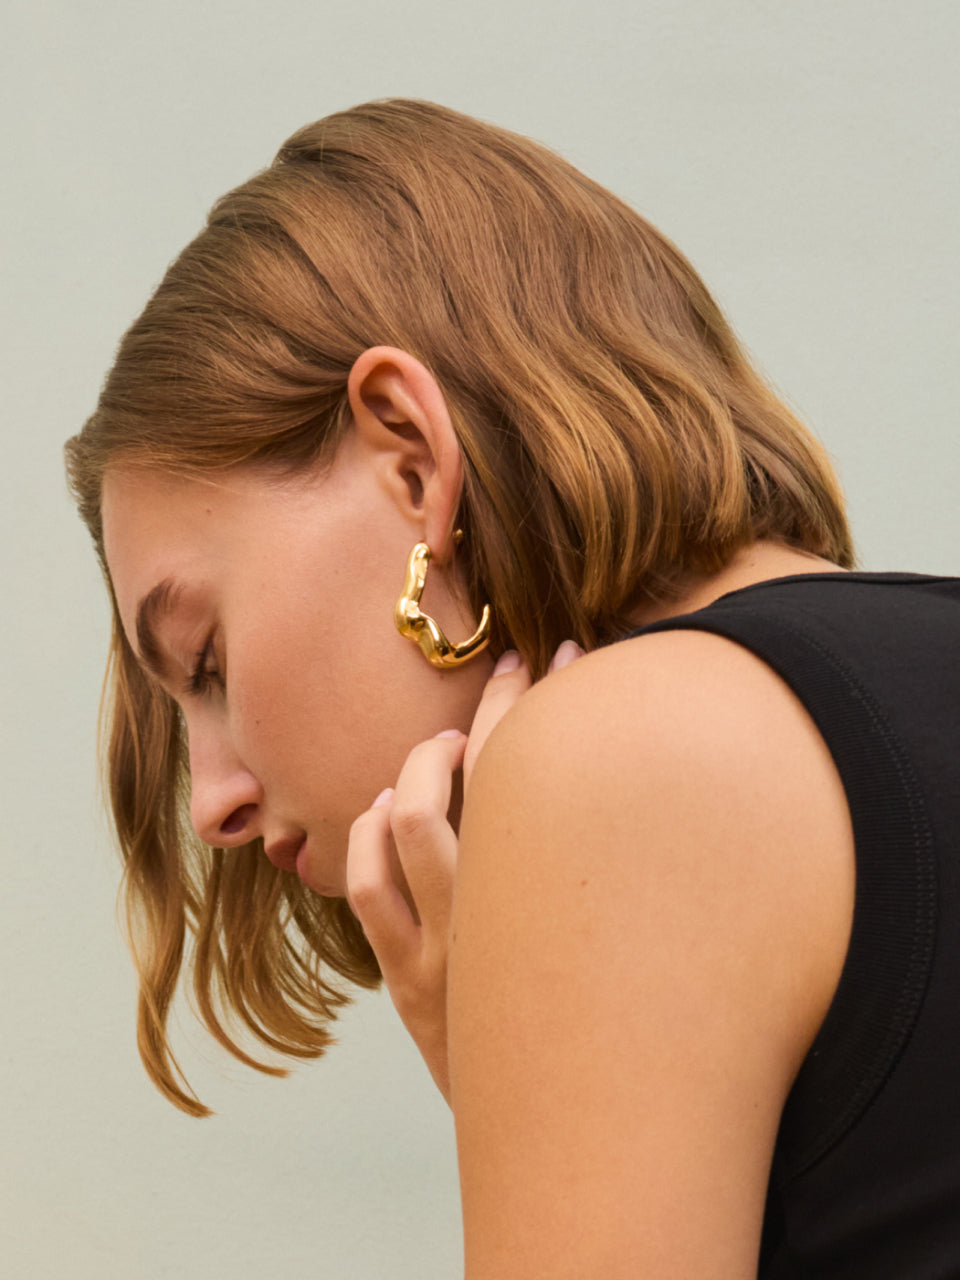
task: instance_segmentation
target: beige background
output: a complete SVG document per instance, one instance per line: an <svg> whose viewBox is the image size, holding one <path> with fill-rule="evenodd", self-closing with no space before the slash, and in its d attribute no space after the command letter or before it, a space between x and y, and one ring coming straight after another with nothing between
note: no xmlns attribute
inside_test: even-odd
<svg viewBox="0 0 960 1280"><path fill-rule="evenodd" d="M120 334L217 196L267 162L285 137L304 122L374 96L429 97L543 139L635 204L691 256L763 366L824 439L840 467L866 568L959 574L957 140L960 133L955 73L960 9L953 1L606 0L364 2L179 0L6 0L2 15L3 363L3 851L0 1010L0 1265L9 1280L257 1280L278 1275L363 1280L449 1280L459 1273L460 1248L455 1154L450 1118L385 999L365 998L343 1022L342 1044L327 1060L278 1083L235 1066L182 1015L178 1042L188 1074L217 1118L191 1121L160 1099L141 1072L133 1040L134 979L112 915L119 871L95 796L93 731L106 634L105 598L85 536L65 496L59 449L91 409Z"/></svg>

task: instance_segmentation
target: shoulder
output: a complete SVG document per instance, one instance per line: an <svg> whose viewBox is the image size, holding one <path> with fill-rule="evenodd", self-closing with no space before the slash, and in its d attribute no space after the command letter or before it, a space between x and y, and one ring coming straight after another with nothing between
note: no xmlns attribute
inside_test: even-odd
<svg viewBox="0 0 960 1280"><path fill-rule="evenodd" d="M698 828L708 817L753 838L756 852L770 865L770 841L791 845L801 874L816 863L816 848L830 847L842 863L852 854L852 834L845 793L828 747L801 700L770 666L744 646L708 631L678 630L643 635L596 651L536 684L495 728L477 763L464 816L471 822L486 808L514 805L526 815L589 819L600 836L622 829L655 856L652 839L661 822L675 834L701 842L706 833Z"/></svg>
<svg viewBox="0 0 960 1280"><path fill-rule="evenodd" d="M677 630L636 637L594 652L536 684L497 726L477 761L464 810L465 856L494 857L489 842L506 827L518 833L524 844L523 862L511 861L511 875L535 874L538 849L554 868L598 878L644 877L681 866L738 902L749 881L747 897L771 919L804 906L804 950L811 952L808 981L821 971L813 988L822 994L810 1017L825 1014L844 958L852 914L854 878L853 834L845 791L828 747L800 699L770 666L742 645L706 631ZM547 891L563 894L554 876ZM736 920L748 920L742 904Z"/></svg>
<svg viewBox="0 0 960 1280"><path fill-rule="evenodd" d="M535 685L493 731L476 765L463 810L450 959L450 1056L469 1241L495 1217L508 1235L540 1222L538 1247L580 1249L583 1269L597 1264L586 1235L570 1240L566 1223L537 1205L515 1223L490 1198L498 1187L565 1182L581 1167L597 1242L609 1235L608 1202L618 1167L646 1185L651 1238L624 1238L632 1266L672 1265L686 1248L692 1270L708 1264L721 1239L732 1257L749 1258L759 1226L769 1160L785 1094L832 998L845 956L853 899L852 835L844 792L825 743L795 695L766 664L736 643L706 632L674 631L641 636L588 655ZM698 1203L699 1244L673 1206ZM472 1245L487 1259L473 1274L506 1274L485 1247ZM488 1128L491 1113L507 1125L503 1143Z"/></svg>

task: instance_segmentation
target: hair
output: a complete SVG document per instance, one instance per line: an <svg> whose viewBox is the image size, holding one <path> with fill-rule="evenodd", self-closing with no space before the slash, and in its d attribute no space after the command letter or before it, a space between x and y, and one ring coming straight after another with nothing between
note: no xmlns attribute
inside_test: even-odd
<svg viewBox="0 0 960 1280"><path fill-rule="evenodd" d="M105 469L121 460L187 475L244 464L290 472L329 465L351 423L346 383L361 352L381 343L408 350L430 368L445 396L463 455L464 586L475 616L491 603L493 651L516 646L537 679L565 637L589 650L626 636L638 603L677 599L686 575L716 573L754 539L771 539L853 569L857 564L841 488L827 452L756 371L700 278L674 245L627 205L539 143L428 102L386 99L337 113L294 133L269 167L216 202L201 233L184 249L122 341L93 415L65 447L70 486L109 580L103 546L100 498ZM143 1065L160 1092L189 1115L212 1115L190 1088L171 1050L166 1023L191 934L192 991L205 1026L240 1061L273 1075L289 1072L251 1057L235 1039L236 1023L281 1055L315 1059L334 1040L328 1026L350 997L337 979L371 989L381 982L376 958L345 901L321 898L264 859L261 840L226 853L201 844L189 831L186 740L178 707L142 670L124 636L113 600L113 632L101 721L111 809L125 866L122 886L128 942L139 974L137 1037Z"/></svg>

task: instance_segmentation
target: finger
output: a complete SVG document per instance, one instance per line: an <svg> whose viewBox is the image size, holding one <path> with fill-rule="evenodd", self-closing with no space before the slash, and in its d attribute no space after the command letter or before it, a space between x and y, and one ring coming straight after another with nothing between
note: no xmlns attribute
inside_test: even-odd
<svg viewBox="0 0 960 1280"><path fill-rule="evenodd" d="M464 763L464 791L468 786L476 761L494 727L531 686L532 682L528 671L516 651L507 651L498 662L485 688L472 725ZM549 666L547 675L559 670L584 655L584 650L572 640L567 640L560 645Z"/></svg>
<svg viewBox="0 0 960 1280"><path fill-rule="evenodd" d="M347 853L346 884L348 901L376 955L385 979L389 972L400 966L418 945L419 929L407 901L395 880L391 867L392 835L390 825L391 797L384 803L378 803L360 815L351 826Z"/></svg>
<svg viewBox="0 0 960 1280"><path fill-rule="evenodd" d="M560 645L549 666L547 675L569 665L585 653L574 640L566 640Z"/></svg>
<svg viewBox="0 0 960 1280"><path fill-rule="evenodd" d="M466 792L477 759L492 730L509 709L531 688L532 680L529 671L517 652L511 650L502 655L484 689L472 723L464 758L464 791Z"/></svg>
<svg viewBox="0 0 960 1280"><path fill-rule="evenodd" d="M418 744L409 754L398 777L391 806L390 825L403 874L410 887L422 924L431 930L444 931L448 925L457 850L457 837L448 820L454 772L461 765L467 740L464 734L439 736Z"/></svg>

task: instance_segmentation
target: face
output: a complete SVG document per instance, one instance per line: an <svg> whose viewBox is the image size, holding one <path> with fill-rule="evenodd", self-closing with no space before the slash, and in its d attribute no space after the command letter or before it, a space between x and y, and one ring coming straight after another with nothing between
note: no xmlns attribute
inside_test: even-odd
<svg viewBox="0 0 960 1280"><path fill-rule="evenodd" d="M102 497L106 556L125 634L135 654L144 657L137 628L138 610L160 583L172 584L153 621L155 675L183 711L189 742L192 822L199 836L211 845L233 847L262 836L276 863L292 870L299 847L304 878L316 891L343 897L349 826L384 787L394 785L405 758L415 744L448 727L467 731L494 662L486 652L458 669L439 671L392 624L409 552L423 534L365 468L352 464L346 449L332 472L282 481L249 467L199 480L119 465L107 473ZM472 633L477 623L459 602L452 572L431 564L422 605L457 640Z"/></svg>

